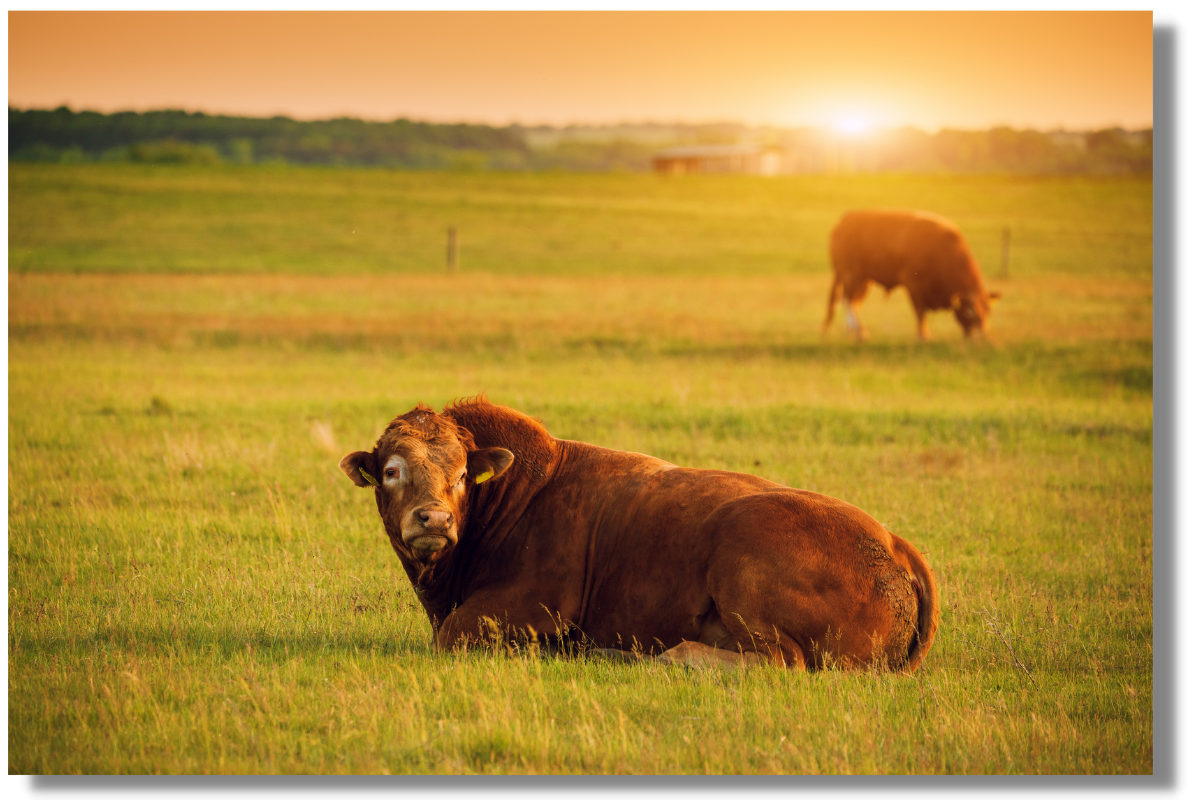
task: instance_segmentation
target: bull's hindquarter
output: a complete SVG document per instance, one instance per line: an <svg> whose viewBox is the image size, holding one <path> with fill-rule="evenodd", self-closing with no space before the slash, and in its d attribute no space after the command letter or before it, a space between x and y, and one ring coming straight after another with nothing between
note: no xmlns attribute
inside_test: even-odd
<svg viewBox="0 0 1200 800"><path fill-rule="evenodd" d="M892 667L906 660L917 625L918 597L909 572L896 558L896 538L863 511L828 497L784 487L753 475L681 468L650 457L558 439L559 456L551 477L504 538L512 544L509 558L485 560L463 584L462 603L439 625L438 642L443 647L480 636L482 618L488 617L508 628L553 635L569 622L597 646L654 653L691 640L733 651L758 652L789 665L819 666L823 654L849 666L882 658Z"/></svg>

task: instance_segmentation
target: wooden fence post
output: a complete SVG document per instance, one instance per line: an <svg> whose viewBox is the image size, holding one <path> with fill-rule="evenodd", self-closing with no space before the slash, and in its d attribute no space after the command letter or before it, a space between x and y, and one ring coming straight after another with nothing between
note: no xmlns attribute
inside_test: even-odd
<svg viewBox="0 0 1200 800"><path fill-rule="evenodd" d="M1006 280L1009 276L1009 257L1011 237L1011 230L1007 225L1002 229L1001 246L1001 264L1000 277Z"/></svg>
<svg viewBox="0 0 1200 800"><path fill-rule="evenodd" d="M456 227L452 226L448 228L446 266L448 273L452 275L456 273L458 265L458 251L457 232Z"/></svg>

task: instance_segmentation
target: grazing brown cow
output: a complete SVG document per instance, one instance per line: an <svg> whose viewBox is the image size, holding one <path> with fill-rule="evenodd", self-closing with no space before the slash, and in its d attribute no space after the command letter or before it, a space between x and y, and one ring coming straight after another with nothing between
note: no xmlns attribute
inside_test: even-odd
<svg viewBox="0 0 1200 800"><path fill-rule="evenodd" d="M520 632L538 638L693 662L770 662L815 668L832 664L914 670L930 649L938 624L938 592L928 565L915 548L853 505L746 474L678 467L653 457L554 438L534 419L481 398L448 405L440 415L424 404L390 422L373 450L346 454L340 467L357 486L372 487L384 528L432 624L437 648L487 643L490 631Z"/></svg>
<svg viewBox="0 0 1200 800"><path fill-rule="evenodd" d="M868 337L859 309L873 280L889 292L900 284L907 289L918 320L918 332L922 340L930 340L926 312L952 308L966 338L976 329L986 334L991 300L1000 298L1000 293L986 291L980 269L961 232L949 220L926 212L903 210L859 210L846 213L831 233L830 250L834 275L823 330L828 330L839 294L846 305L848 327L855 330L860 341Z"/></svg>

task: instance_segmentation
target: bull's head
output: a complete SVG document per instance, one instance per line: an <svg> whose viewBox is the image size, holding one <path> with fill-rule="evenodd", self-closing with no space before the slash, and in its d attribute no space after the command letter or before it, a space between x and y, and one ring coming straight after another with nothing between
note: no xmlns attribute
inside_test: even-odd
<svg viewBox="0 0 1200 800"><path fill-rule="evenodd" d="M950 299L951 307L966 337L970 337L975 330L979 330L981 334L986 334L988 329L988 319L990 315L990 301L1001 298L999 292L959 292L952 295Z"/></svg>
<svg viewBox="0 0 1200 800"><path fill-rule="evenodd" d="M502 475L514 461L513 453L503 448L476 449L471 433L428 407L419 405L416 409L395 419L384 432L371 452L360 451L347 454L340 462L341 469L358 487L374 487L379 512L389 536L399 551L402 547L422 562L457 543L461 525L465 522L468 495L472 486Z"/></svg>

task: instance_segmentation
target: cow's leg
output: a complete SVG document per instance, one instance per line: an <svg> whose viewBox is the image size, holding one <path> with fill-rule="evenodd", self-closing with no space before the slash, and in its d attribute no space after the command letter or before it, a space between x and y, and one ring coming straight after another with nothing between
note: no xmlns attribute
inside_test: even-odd
<svg viewBox="0 0 1200 800"><path fill-rule="evenodd" d="M844 300L846 316L846 326L848 330L857 334L860 326L860 321L851 304L848 298Z"/></svg>
<svg viewBox="0 0 1200 800"><path fill-rule="evenodd" d="M753 663L766 663L782 666L804 668L810 663L811 658L805 647L780 628L778 622L772 621L770 613L761 613L766 609L750 607L740 598L723 604L728 609L740 609L736 611L721 611L722 620L730 630L730 638L717 649ZM732 593L740 592L746 586L736 579L727 585L735 588ZM723 591L722 596L731 593Z"/></svg>
<svg viewBox="0 0 1200 800"><path fill-rule="evenodd" d="M862 322L861 317L861 311L862 299L856 301L851 300L846 302L846 319L847 328L854 332L858 341L864 341L868 339L869 333L866 327Z"/></svg>
<svg viewBox="0 0 1200 800"><path fill-rule="evenodd" d="M841 291L841 281L839 276L835 273L829 295L826 316L822 326L822 334L827 333L834 316L836 303Z"/></svg>
<svg viewBox="0 0 1200 800"><path fill-rule="evenodd" d="M731 583L727 572L720 575L709 574L710 587L718 587L722 595L719 601L715 596L712 605L701 624L696 642L685 642L660 657L678 650L674 657L666 660L714 663L718 661L726 665L741 665L770 663L803 667L806 663L806 655L803 649L786 634L781 634L776 626L759 619L759 615L740 605L734 606L725 602L730 596L742 590L736 583L749 577L753 583L754 577L740 574ZM770 629L771 635L754 635L765 629ZM731 613L727 609L736 607L740 610Z"/></svg>
<svg viewBox="0 0 1200 800"><path fill-rule="evenodd" d="M845 287L844 294L844 300L846 307L847 328L854 331L859 342L868 339L868 331L861 318L861 308L869 288L870 283L865 281L852 287Z"/></svg>
<svg viewBox="0 0 1200 800"><path fill-rule="evenodd" d="M922 341L927 342L931 339L928 325L927 314L927 310L923 308L917 307L916 312L918 324L918 333L919 337Z"/></svg>
<svg viewBox="0 0 1200 800"><path fill-rule="evenodd" d="M538 603L531 604L521 599L509 597L502 592L485 592L474 594L442 621L436 633L436 648L444 650L461 646L476 647L497 644L524 646L531 640L557 642L570 634L571 621L549 611L548 606ZM505 609L504 614L498 614L494 609Z"/></svg>
<svg viewBox="0 0 1200 800"><path fill-rule="evenodd" d="M753 652L740 652L704 644L700 642L685 641L680 644L658 655L657 660L668 663L681 664L696 666L716 666L726 668L754 666L767 663L766 655Z"/></svg>

